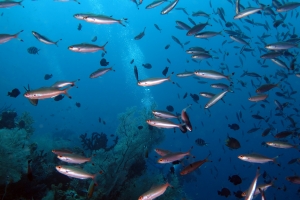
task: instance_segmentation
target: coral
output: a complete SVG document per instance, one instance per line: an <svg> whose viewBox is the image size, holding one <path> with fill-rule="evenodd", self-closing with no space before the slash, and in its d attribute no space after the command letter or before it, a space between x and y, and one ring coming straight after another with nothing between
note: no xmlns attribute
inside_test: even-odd
<svg viewBox="0 0 300 200"><path fill-rule="evenodd" d="M115 134L120 139L113 149L107 152L103 149L99 150L93 160L95 166L88 165L84 166L86 170L92 172L97 172L97 165L105 172L97 177L102 181L98 182L99 186L97 186L95 193L92 198L104 200L109 199L137 199L140 194L144 192L144 190L138 190L133 186L137 184L137 181L139 177L146 173L146 168L144 155L146 147L151 150L155 144L156 145L163 141L164 137L163 130L154 128L149 130L146 120L152 115L150 110L144 109L140 111L136 107L132 107L119 115L119 120L120 122ZM122 198L122 194L129 194L135 198L126 198L125 195ZM138 126L143 126L143 128L139 130ZM148 180L153 180L150 176Z"/></svg>
<svg viewBox="0 0 300 200"><path fill-rule="evenodd" d="M114 145L110 146L112 147L107 148L107 141L108 143L107 135L103 133L101 133L93 132L91 137L89 138L87 137L87 133L83 134L80 135L82 145L85 150L90 150L91 152L96 151L102 149L106 150L104 151L108 151L110 150L116 145L118 141L118 136L114 141Z"/></svg>
<svg viewBox="0 0 300 200"><path fill-rule="evenodd" d="M8 129L12 129L16 127L15 122L15 118L17 117L17 113L14 111L5 111L1 113L0 125L0 129L6 128Z"/></svg>
<svg viewBox="0 0 300 200"><path fill-rule="evenodd" d="M28 139L34 132L35 130L33 127L33 125L34 121L32 117L29 113L30 112L26 112L22 113L22 114L19 120L19 123L23 121L24 123L25 121L25 124L24 129L26 130Z"/></svg>
<svg viewBox="0 0 300 200"><path fill-rule="evenodd" d="M12 180L12 182L16 182L20 180L22 173L26 172L27 168L27 160L30 154L29 143L26 137L27 132L23 129L18 130L14 129L13 130L5 129L0 129L0 144L1 142L0 151L0 155L2 155L2 160L0 166L0 184L5 184L6 177L9 176Z"/></svg>

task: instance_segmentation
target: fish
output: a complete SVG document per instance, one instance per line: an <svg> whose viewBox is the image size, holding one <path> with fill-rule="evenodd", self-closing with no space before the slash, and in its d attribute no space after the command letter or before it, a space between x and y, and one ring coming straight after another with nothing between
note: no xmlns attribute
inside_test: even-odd
<svg viewBox="0 0 300 200"><path fill-rule="evenodd" d="M297 145L290 144L290 143L278 140L276 141L274 141L266 142L267 145L272 147L285 149L292 148L298 149Z"/></svg>
<svg viewBox="0 0 300 200"><path fill-rule="evenodd" d="M190 105L183 109L181 113L181 118L185 125L187 129L187 130L192 131L192 127L191 123L189 119L189 117L186 111L188 108L192 106L192 104L190 104Z"/></svg>
<svg viewBox="0 0 300 200"><path fill-rule="evenodd" d="M56 166L56 170L60 173L65 175L69 177L80 179L93 179L96 184L96 176L99 174L91 174L87 172L80 168L74 166L64 165L58 165L60 166Z"/></svg>
<svg viewBox="0 0 300 200"><path fill-rule="evenodd" d="M143 67L147 69L151 69L152 67L153 66L149 63L145 63L147 64L142 64Z"/></svg>
<svg viewBox="0 0 300 200"><path fill-rule="evenodd" d="M97 41L97 36L93 36L95 37L90 41L95 42Z"/></svg>
<svg viewBox="0 0 300 200"><path fill-rule="evenodd" d="M57 46L58 46L58 42L62 40L63 39L60 39L55 42L40 34L38 32L32 31L32 33L36 39L43 43L51 45L54 44Z"/></svg>
<svg viewBox="0 0 300 200"><path fill-rule="evenodd" d="M171 44L169 44L165 46L165 49L169 49L170 45Z"/></svg>
<svg viewBox="0 0 300 200"><path fill-rule="evenodd" d="M44 80L48 80L52 78L54 76L51 74L45 74L44 76Z"/></svg>
<svg viewBox="0 0 300 200"><path fill-rule="evenodd" d="M209 144L207 143L203 140L204 139L199 138L195 140L195 143L199 146L206 146Z"/></svg>
<svg viewBox="0 0 300 200"><path fill-rule="evenodd" d="M235 130L235 131L240 129L239 125L237 124L230 124L232 125L228 124L228 127L233 130Z"/></svg>
<svg viewBox="0 0 300 200"><path fill-rule="evenodd" d="M238 185L242 183L242 180L239 175L232 175L234 176L230 176L229 175L228 180L235 185Z"/></svg>
<svg viewBox="0 0 300 200"><path fill-rule="evenodd" d="M223 196L227 197L226 198L231 195L231 193L229 189L227 188L222 188L222 190L220 191L218 191L218 195Z"/></svg>
<svg viewBox="0 0 300 200"><path fill-rule="evenodd" d="M173 40L183 48L184 48L182 43L181 43L179 39L174 36L171 36Z"/></svg>
<svg viewBox="0 0 300 200"><path fill-rule="evenodd" d="M164 156L168 154L172 153L172 152L168 150L160 149L157 148L153 150L159 155L162 156Z"/></svg>
<svg viewBox="0 0 300 200"><path fill-rule="evenodd" d="M185 23L181 21L176 21L176 24L184 30L190 31L189 30L192 28L190 26Z"/></svg>
<svg viewBox="0 0 300 200"><path fill-rule="evenodd" d="M154 24L155 28L160 31L161 34L162 28L161 30L157 24Z"/></svg>
<svg viewBox="0 0 300 200"><path fill-rule="evenodd" d="M222 31L218 32L209 31L205 31L205 32L196 33L194 36L197 38L207 39L208 38L214 37L218 35L222 35Z"/></svg>
<svg viewBox="0 0 300 200"><path fill-rule="evenodd" d="M13 39L17 39L22 42L23 42L23 40L19 38L18 39L18 35L22 32L24 31L22 30L17 33L12 35L10 34L0 34L0 44L6 43L7 42ZM5 2L7 1L2 1Z"/></svg>
<svg viewBox="0 0 300 200"><path fill-rule="evenodd" d="M288 176L290 177L286 177L286 180L290 181L292 183L296 184L300 184L300 177L298 176Z"/></svg>
<svg viewBox="0 0 300 200"><path fill-rule="evenodd" d="M270 43L272 44L268 44L264 47L270 50L277 50L275 51L282 50L287 50L291 48L296 48L300 46L296 43L291 42L281 41L282 42Z"/></svg>
<svg viewBox="0 0 300 200"><path fill-rule="evenodd" d="M191 97L195 103L198 103L199 99L199 96L196 94L190 94Z"/></svg>
<svg viewBox="0 0 300 200"><path fill-rule="evenodd" d="M207 25L211 26L212 25L208 24L208 22L204 23L201 23L194 26L189 30L188 31L186 34L187 36L191 36L196 34L204 29Z"/></svg>
<svg viewBox="0 0 300 200"><path fill-rule="evenodd" d="M138 70L136 66L134 66L134 73L137 83L139 81L138 72Z"/></svg>
<svg viewBox="0 0 300 200"><path fill-rule="evenodd" d="M134 60L133 58L130 63L131 65L134 61Z"/></svg>
<svg viewBox="0 0 300 200"><path fill-rule="evenodd" d="M269 158L263 155L258 154L254 153L250 153L252 154L243 154L238 156L238 158L244 161L253 163L257 163L264 164L262 163L272 162L276 163L276 158L278 158L278 156L277 156L274 158Z"/></svg>
<svg viewBox="0 0 300 200"><path fill-rule="evenodd" d="M142 39L145 35L146 26L143 31L144 32L139 33L138 35L134 37L134 40L138 40Z"/></svg>
<svg viewBox="0 0 300 200"><path fill-rule="evenodd" d="M210 107L216 103L225 96L225 94L229 91L227 90L223 92L222 92L218 94L217 94L211 98L205 106L206 109L210 108Z"/></svg>
<svg viewBox="0 0 300 200"><path fill-rule="evenodd" d="M229 80L231 79L231 75L225 75L216 71L210 70L199 70L194 72L194 74L197 76L204 78L214 79L217 80L225 78L225 79ZM234 73L231 74L234 75Z"/></svg>
<svg viewBox="0 0 300 200"><path fill-rule="evenodd" d="M194 75L194 72L190 72L186 71L185 72L179 73L176 75L177 77L182 78L192 76Z"/></svg>
<svg viewBox="0 0 300 200"><path fill-rule="evenodd" d="M59 153L61 154L57 155L57 158L61 160L62 161L73 164L82 164L87 162L91 162L91 157L89 158L87 158L83 156L72 153Z"/></svg>
<svg viewBox="0 0 300 200"><path fill-rule="evenodd" d="M251 7L247 8L241 11L233 17L235 18L233 19L240 19L250 15L258 12L262 10L262 8L256 8Z"/></svg>
<svg viewBox="0 0 300 200"><path fill-rule="evenodd" d="M170 76L166 78L150 78L142 80L139 80L137 84L140 86L146 87L151 86L162 84L164 82L169 81L173 83L171 80L171 76Z"/></svg>
<svg viewBox="0 0 300 200"><path fill-rule="evenodd" d="M261 94L259 93L264 93L272 89L280 86L280 82L276 83L278 84L265 84L261 86L257 89L256 88L256 93Z"/></svg>
<svg viewBox="0 0 300 200"><path fill-rule="evenodd" d="M92 44L84 43L72 45L68 47L68 49L74 52L85 53L91 53L96 52L100 50L103 50L106 54L105 46L106 46L108 42L107 42L102 46L100 46Z"/></svg>
<svg viewBox="0 0 300 200"><path fill-rule="evenodd" d="M69 150L65 149L53 149L52 152L57 155L70 154L74 153L73 152Z"/></svg>
<svg viewBox="0 0 300 200"><path fill-rule="evenodd" d="M239 149L241 147L240 142L236 139L232 137L227 136L227 139L225 145L231 149Z"/></svg>
<svg viewBox="0 0 300 200"><path fill-rule="evenodd" d="M164 194L165 192L168 187L172 187L168 182L167 183L155 186L153 186L146 192L139 197L138 200L152 200Z"/></svg>
<svg viewBox="0 0 300 200"><path fill-rule="evenodd" d="M281 138L285 138L293 134L294 134L295 131L283 131L278 133L274 136L274 137L278 139Z"/></svg>
<svg viewBox="0 0 300 200"><path fill-rule="evenodd" d="M146 9L151 9L156 7L160 5L165 2L168 2L168 0L156 0L154 1L148 5L147 4Z"/></svg>
<svg viewBox="0 0 300 200"><path fill-rule="evenodd" d="M81 104L78 102L75 103L75 104L78 108L81 107Z"/></svg>
<svg viewBox="0 0 300 200"><path fill-rule="evenodd" d="M94 189L97 184L96 184L92 179L88 189L87 196L88 199L92 197L94 192Z"/></svg>
<svg viewBox="0 0 300 200"><path fill-rule="evenodd" d="M258 166L257 170L256 175L251 184L248 190L247 194L245 198L245 200L251 200L253 199L254 191L255 193L258 178L260 175L259 170L260 172L260 168Z"/></svg>
<svg viewBox="0 0 300 200"><path fill-rule="evenodd" d="M25 97L32 100L33 99L40 99L53 98L61 94L63 94L67 96L71 99L72 97L68 94L68 90L72 87L67 87L66 89L60 90L58 88L50 87L44 87L34 90L27 91L24 95L24 97Z"/></svg>
<svg viewBox="0 0 300 200"><path fill-rule="evenodd" d="M64 97L64 95L59 95L55 97L54 96L54 101L59 101L63 99Z"/></svg>
<svg viewBox="0 0 300 200"><path fill-rule="evenodd" d="M23 0L16 2L18 1L9 0L5 0L7 1L1 1L0 4L0 8L9 8L11 7L20 5L21 6L24 8L25 7L21 4L23 1ZM2 14L1 17L3 14L2 12Z"/></svg>
<svg viewBox="0 0 300 200"><path fill-rule="evenodd" d="M9 96L15 98L18 96L19 96L20 92L19 89L15 88L10 92L8 92L7 96Z"/></svg>
<svg viewBox="0 0 300 200"><path fill-rule="evenodd" d="M162 72L162 73L165 77L168 72L168 68L170 67L165 67L165 68Z"/></svg>
<svg viewBox="0 0 300 200"><path fill-rule="evenodd" d="M207 162L211 162L212 161L208 160L208 157L212 154L209 154L204 160L200 160L190 164L185 167L180 173L180 175L186 175L194 171L200 167L205 163Z"/></svg>
<svg viewBox="0 0 300 200"><path fill-rule="evenodd" d="M173 112L174 110L173 106L169 105L165 108L170 112Z"/></svg>
<svg viewBox="0 0 300 200"><path fill-rule="evenodd" d="M68 86L74 87L75 86L75 82L78 81L80 81L80 79L78 79L74 81L58 81L54 83L51 87L56 88L62 88Z"/></svg>
<svg viewBox="0 0 300 200"><path fill-rule="evenodd" d="M171 62L167 57L167 61L171 64Z"/></svg>
<svg viewBox="0 0 300 200"><path fill-rule="evenodd" d="M105 58L102 58L100 62L101 67L102 66L106 66L109 65L109 61L108 63Z"/></svg>
<svg viewBox="0 0 300 200"><path fill-rule="evenodd" d="M183 159L185 156L190 155L190 153L192 149L192 147L189 151L185 152L172 152L163 156L160 158L159 158L157 162L161 164L164 164L169 163Z"/></svg>
<svg viewBox="0 0 300 200"><path fill-rule="evenodd" d="M272 129L273 128L268 128L264 130L262 134L262 137L264 137L268 135Z"/></svg>
<svg viewBox="0 0 300 200"><path fill-rule="evenodd" d="M138 129L141 130L143 129L143 126L138 126Z"/></svg>
<svg viewBox="0 0 300 200"><path fill-rule="evenodd" d="M37 53L41 50L36 48L37 47L31 46L33 47L29 47L27 50L28 53L31 54L39 54Z"/></svg>
<svg viewBox="0 0 300 200"><path fill-rule="evenodd" d="M254 102L262 101L266 99L267 99L268 95L269 94L260 94L258 95L249 97L248 100Z"/></svg>
<svg viewBox="0 0 300 200"><path fill-rule="evenodd" d="M180 0L175 0L172 2L164 8L161 12L162 15L168 14L173 8L174 10L174 8L177 4L179 1Z"/></svg>
<svg viewBox="0 0 300 200"><path fill-rule="evenodd" d="M176 118L176 119L180 117L170 112L158 110L152 110L153 115L158 118L170 119L171 118Z"/></svg>
<svg viewBox="0 0 300 200"><path fill-rule="evenodd" d="M300 3L298 2L288 2L282 5L277 7L276 10L276 11L280 13L282 12L286 12L294 9L300 6Z"/></svg>
<svg viewBox="0 0 300 200"><path fill-rule="evenodd" d="M78 28L79 32L82 28L81 22L80 24L79 22L77 30Z"/></svg>
<svg viewBox="0 0 300 200"><path fill-rule="evenodd" d="M105 74L109 71L116 71L111 67L107 68L101 68L91 73L89 77L92 78L96 78Z"/></svg>
<svg viewBox="0 0 300 200"><path fill-rule="evenodd" d="M83 17L83 21L84 20L87 22L98 24L114 24L116 23L121 25L125 27L126 27L124 23L122 23L127 21L127 18L119 19L120 20L116 19L115 19L111 17L103 15L87 15Z"/></svg>
<svg viewBox="0 0 300 200"><path fill-rule="evenodd" d="M182 129L182 126L186 125L184 124L176 124L171 121L170 121L166 119L149 119L145 121L150 125L153 126L160 128L177 128Z"/></svg>

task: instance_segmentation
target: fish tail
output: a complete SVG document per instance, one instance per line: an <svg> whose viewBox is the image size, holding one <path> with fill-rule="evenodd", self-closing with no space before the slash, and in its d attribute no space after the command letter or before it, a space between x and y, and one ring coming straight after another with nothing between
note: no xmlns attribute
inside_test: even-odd
<svg viewBox="0 0 300 200"><path fill-rule="evenodd" d="M127 19L122 19L118 21L122 26L126 27L126 25L122 23L122 20L126 20Z"/></svg>
<svg viewBox="0 0 300 200"><path fill-rule="evenodd" d="M191 104L190 104L185 108L183 110L184 112L193 105Z"/></svg>
<svg viewBox="0 0 300 200"><path fill-rule="evenodd" d="M54 43L58 48L58 44L57 43L63 39L60 39Z"/></svg>
<svg viewBox="0 0 300 200"><path fill-rule="evenodd" d="M72 97L68 94L68 90L73 86L70 86L64 90L63 89L63 93L69 98L72 99Z"/></svg>
<svg viewBox="0 0 300 200"><path fill-rule="evenodd" d="M107 46L108 40L102 47L104 52L107 53L107 51L105 49L106 44Z"/></svg>

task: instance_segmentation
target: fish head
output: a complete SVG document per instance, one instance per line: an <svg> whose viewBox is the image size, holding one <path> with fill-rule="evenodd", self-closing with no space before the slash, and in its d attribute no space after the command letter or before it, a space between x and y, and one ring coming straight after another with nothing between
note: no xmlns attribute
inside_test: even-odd
<svg viewBox="0 0 300 200"><path fill-rule="evenodd" d="M262 90L258 89L257 88L256 93L261 93L261 91Z"/></svg>
<svg viewBox="0 0 300 200"><path fill-rule="evenodd" d="M142 86L147 86L147 82L143 82L139 81L138 80L137 85Z"/></svg>
<svg viewBox="0 0 300 200"><path fill-rule="evenodd" d="M29 91L27 91L24 95L24 97L29 98L33 98L38 96L36 94Z"/></svg>
<svg viewBox="0 0 300 200"><path fill-rule="evenodd" d="M269 44L265 46L265 48L270 49L275 49L276 47L276 45Z"/></svg>
<svg viewBox="0 0 300 200"><path fill-rule="evenodd" d="M35 36L37 36L37 33L33 31L32 30L32 34Z"/></svg>
<svg viewBox="0 0 300 200"><path fill-rule="evenodd" d="M57 171L62 172L63 171L63 167L61 166L57 166L55 167Z"/></svg>
<svg viewBox="0 0 300 200"><path fill-rule="evenodd" d="M186 175L188 173L186 172L188 171L184 170L180 172L180 175Z"/></svg>
<svg viewBox="0 0 300 200"><path fill-rule="evenodd" d="M163 158L160 158L160 160L159 158L157 162L161 164L168 163L168 160Z"/></svg>
<svg viewBox="0 0 300 200"><path fill-rule="evenodd" d="M73 17L80 20L83 20L85 16L80 14L74 14Z"/></svg>
<svg viewBox="0 0 300 200"><path fill-rule="evenodd" d="M242 160L248 160L248 158L247 157L243 155L239 155L238 158Z"/></svg>
<svg viewBox="0 0 300 200"><path fill-rule="evenodd" d="M246 196L246 192L242 192L241 196L245 197Z"/></svg>
<svg viewBox="0 0 300 200"><path fill-rule="evenodd" d="M80 51L80 48L75 46L69 46L68 49L72 51L78 51L76 52Z"/></svg>

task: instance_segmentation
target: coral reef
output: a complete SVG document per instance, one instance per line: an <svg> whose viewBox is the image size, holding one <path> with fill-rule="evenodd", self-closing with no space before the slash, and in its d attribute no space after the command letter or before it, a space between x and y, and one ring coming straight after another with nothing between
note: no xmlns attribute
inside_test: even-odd
<svg viewBox="0 0 300 200"><path fill-rule="evenodd" d="M1 144L0 149L0 153L2 156L2 160L0 164L0 184L5 184L6 177L8 176L11 178L12 182L16 182L20 180L22 173L26 172L27 168L27 161L30 154L29 143L26 137L27 133L24 129L17 130L15 129L0 129L0 142Z"/></svg>

